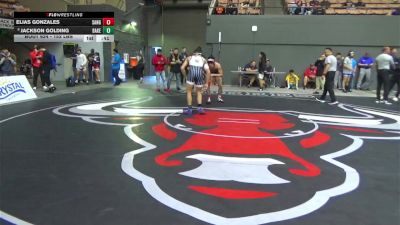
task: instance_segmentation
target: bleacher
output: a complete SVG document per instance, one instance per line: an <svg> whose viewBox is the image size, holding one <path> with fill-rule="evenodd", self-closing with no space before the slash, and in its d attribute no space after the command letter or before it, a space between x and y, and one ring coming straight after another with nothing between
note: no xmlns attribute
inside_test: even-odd
<svg viewBox="0 0 400 225"><path fill-rule="evenodd" d="M400 8L400 0L362 0L365 6L356 7L355 5L358 1L356 0L350 1L353 2L347 5L348 1L344 0L327 0L330 4L329 8L323 9L321 14L330 15L391 15L394 10ZM302 0L303 3L306 3L306 7L311 8L314 10L320 10L322 6L312 7L308 3L312 0ZM287 9L291 8L295 0L285 0Z"/></svg>
<svg viewBox="0 0 400 225"><path fill-rule="evenodd" d="M213 1L211 5L212 9L212 14L221 15L258 15L262 14L263 10L262 1L260 0L215 0L217 1Z"/></svg>
<svg viewBox="0 0 400 225"><path fill-rule="evenodd" d="M12 18L15 11L16 12L29 12L30 10L29 8L25 7L19 3L18 2L17 0L0 0L0 17L7 18Z"/></svg>

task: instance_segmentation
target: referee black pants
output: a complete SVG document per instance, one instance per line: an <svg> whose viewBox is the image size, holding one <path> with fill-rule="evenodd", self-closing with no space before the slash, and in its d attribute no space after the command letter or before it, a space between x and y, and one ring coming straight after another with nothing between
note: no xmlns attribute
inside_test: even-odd
<svg viewBox="0 0 400 225"><path fill-rule="evenodd" d="M325 100L327 94L328 92L332 103L336 101L336 99L334 91L334 80L336 72L334 71L329 71L326 76L326 79L324 87L323 93L320 98L321 100Z"/></svg>
<svg viewBox="0 0 400 225"><path fill-rule="evenodd" d="M377 96L377 100L380 100L382 85L384 90L383 97L386 102L387 101L390 87L390 80L389 73L390 71L386 69L382 69L377 71L377 90L376 94Z"/></svg>
<svg viewBox="0 0 400 225"><path fill-rule="evenodd" d="M398 99L400 92L400 71L394 71L391 78L390 83L390 84L389 92L391 92L396 84L397 84L397 91L395 95Z"/></svg>

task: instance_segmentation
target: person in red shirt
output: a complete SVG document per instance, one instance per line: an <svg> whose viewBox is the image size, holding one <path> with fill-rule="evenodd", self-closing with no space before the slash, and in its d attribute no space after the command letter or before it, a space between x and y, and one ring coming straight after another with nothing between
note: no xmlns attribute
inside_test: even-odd
<svg viewBox="0 0 400 225"><path fill-rule="evenodd" d="M303 89L306 89L308 83L311 82L315 83L317 71L317 69L314 64L310 64L310 65L304 72L304 80Z"/></svg>
<svg viewBox="0 0 400 225"><path fill-rule="evenodd" d="M165 85L166 81L165 72L165 65L169 64L168 63L168 61L166 57L162 54L162 50L158 48L157 53L152 59L152 63L155 69L157 84L157 91L160 91L160 78L162 81L162 86L165 92L169 92Z"/></svg>
<svg viewBox="0 0 400 225"><path fill-rule="evenodd" d="M36 90L37 88L37 81L39 74L42 84L42 86L45 86L44 83L43 73L41 72L43 53L42 51L39 51L37 45L34 45L34 46L31 52L30 53L31 62L32 64L34 77L33 78L33 89Z"/></svg>

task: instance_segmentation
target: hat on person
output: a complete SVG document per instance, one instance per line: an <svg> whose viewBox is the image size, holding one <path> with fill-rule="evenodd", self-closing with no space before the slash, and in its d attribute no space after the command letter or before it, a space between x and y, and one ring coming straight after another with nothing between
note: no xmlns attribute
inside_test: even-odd
<svg viewBox="0 0 400 225"><path fill-rule="evenodd" d="M215 58L213 56L209 56L207 60L207 62L215 62Z"/></svg>

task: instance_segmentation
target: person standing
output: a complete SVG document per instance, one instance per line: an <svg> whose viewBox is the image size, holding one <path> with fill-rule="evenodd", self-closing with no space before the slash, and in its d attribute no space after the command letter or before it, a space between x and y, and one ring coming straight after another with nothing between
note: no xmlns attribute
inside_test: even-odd
<svg viewBox="0 0 400 225"><path fill-rule="evenodd" d="M87 85L89 85L87 65L88 65L88 61L85 54L84 53L83 54L81 49L78 49L76 59L77 57L76 65L76 69L78 72L79 77L81 73L84 78ZM77 84L77 80L75 80L76 85Z"/></svg>
<svg viewBox="0 0 400 225"><path fill-rule="evenodd" d="M139 50L137 57L138 61L138 64L136 68L136 72L138 76L140 79L140 83L143 83L143 78L144 74L145 64L144 58L142 52L142 50Z"/></svg>
<svg viewBox="0 0 400 225"><path fill-rule="evenodd" d="M267 65L267 61L266 54L264 52L260 52L259 56L258 73L259 87L259 91L263 91L265 88L265 81L264 76L265 78L265 73Z"/></svg>
<svg viewBox="0 0 400 225"><path fill-rule="evenodd" d="M31 52L30 51L30 56L33 69L33 90L36 90L37 88L37 81L39 75L40 77L42 85L43 86L45 86L43 75L41 72L43 53L42 51L39 51L37 45L34 45L34 46Z"/></svg>
<svg viewBox="0 0 400 225"><path fill-rule="evenodd" d="M324 103L327 94L328 92L331 99L331 102L328 104L333 105L338 104L338 102L336 99L334 91L334 78L336 73L337 67L337 60L335 56L333 56L333 52L331 48L326 48L325 51L325 56L326 56L324 69L322 75L325 76L326 81L325 81L323 93L319 99L315 99L320 102Z"/></svg>
<svg viewBox="0 0 400 225"><path fill-rule="evenodd" d="M157 91L160 92L160 79L162 83L162 87L166 93L167 91L168 93L168 89L166 89L166 84L165 86L166 80L165 71L165 67L168 63L168 61L166 57L162 54L162 49L158 49L157 52L157 53L154 57L153 56L152 63L155 69L157 84Z"/></svg>
<svg viewBox="0 0 400 225"><path fill-rule="evenodd" d="M342 85L344 94L345 93L351 90L350 83L351 80L354 72L353 67L353 63L352 58L354 57L354 53L353 51L349 51L348 55L345 58L343 62L343 78Z"/></svg>
<svg viewBox="0 0 400 225"><path fill-rule="evenodd" d="M211 76L209 81L207 84L207 92L208 96L206 104L211 104L211 85L213 85L213 84L218 86L218 94L217 101L221 103L223 103L224 102L222 97L223 89L222 85L223 77L223 70L221 64L215 60L216 59L212 56L208 57L207 62L210 72Z"/></svg>
<svg viewBox="0 0 400 225"><path fill-rule="evenodd" d="M114 53L112 60L112 77L113 77L115 81L114 86L116 86L120 85L122 81L119 76L120 65L121 61L121 57L119 53L118 54L118 49L113 49L113 53Z"/></svg>
<svg viewBox="0 0 400 225"><path fill-rule="evenodd" d="M188 66L187 83L186 89L187 93L187 108L183 109L184 114L188 115L192 115L192 91L195 86L198 106L197 110L200 115L205 113L202 107L202 89L204 84L208 83L211 75L207 62L203 56L202 57L202 52L201 47L197 47L194 52L193 55L186 58L181 67L182 74L186 77L186 69Z"/></svg>
<svg viewBox="0 0 400 225"><path fill-rule="evenodd" d="M180 54L180 61L183 62L185 61L188 56L187 49L186 47L183 47ZM184 75L181 72L180 77L181 82L182 86L184 84L184 80L186 79Z"/></svg>
<svg viewBox="0 0 400 225"><path fill-rule="evenodd" d="M394 68L394 62L393 58L390 54L390 48L388 47L384 47L381 54L376 57L377 78L377 82L376 103L384 103L388 105L389 105L393 104L388 101L388 97L390 85L390 67L393 66ZM384 90L383 97L384 101L381 101L381 93L382 85Z"/></svg>
<svg viewBox="0 0 400 225"><path fill-rule="evenodd" d="M363 57L360 58L358 64L358 65L360 69L357 85L357 89L362 89L369 90L370 86L371 74L371 70L374 63L374 59L371 57L370 57L368 52L366 52ZM364 78L365 78L365 82L363 83Z"/></svg>
<svg viewBox="0 0 400 225"><path fill-rule="evenodd" d="M180 91L180 68L182 64L182 61L180 61L179 53L179 49L177 48L175 48L172 53L169 59L170 65L170 73L168 78L167 87L168 91L170 91L170 85L173 78L175 77L176 81L176 87L177 91Z"/></svg>
<svg viewBox="0 0 400 225"><path fill-rule="evenodd" d="M53 68L52 67L52 55L44 48L42 48L39 50L43 52L43 61L42 68L43 78L45 85L43 86L43 90L49 92L54 92L56 88L52 83L50 77L50 73ZM46 86L47 84L47 88Z"/></svg>
<svg viewBox="0 0 400 225"><path fill-rule="evenodd" d="M337 63L337 70L335 76L334 87L340 89L338 90L342 90L342 86L343 68L343 60L344 60L341 53L336 53Z"/></svg>
<svg viewBox="0 0 400 225"><path fill-rule="evenodd" d="M313 94L319 94L319 90L322 90L325 84L325 76L322 75L324 71L325 65L325 58L326 58L324 54L322 54L317 60L314 65L315 65L317 69L316 80L316 88Z"/></svg>
<svg viewBox="0 0 400 225"><path fill-rule="evenodd" d="M71 56L72 61L72 65L73 75L75 80L75 84L78 84L79 82L79 75L76 67L77 57L77 51L79 47L78 45L75 45L73 52Z"/></svg>
<svg viewBox="0 0 400 225"><path fill-rule="evenodd" d="M95 50L93 49L91 49L90 52L87 57L88 61L88 80L89 82L93 80L94 81L98 81L95 78L94 70L93 69L93 65L95 54Z"/></svg>
<svg viewBox="0 0 400 225"><path fill-rule="evenodd" d="M93 56L92 69L92 70L94 74L95 85L96 84L100 84L101 80L100 82L100 67L101 63L100 60L99 52L95 52Z"/></svg>
<svg viewBox="0 0 400 225"><path fill-rule="evenodd" d="M391 54L393 58L394 62L394 68L392 72L391 83L389 91L390 92L397 83L397 91L395 95L392 99L392 100L396 102L399 101L400 87L400 57L396 54L398 53L396 48L394 48L391 50Z"/></svg>

